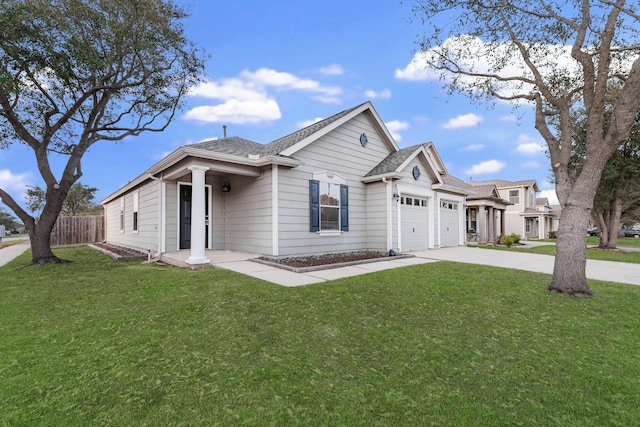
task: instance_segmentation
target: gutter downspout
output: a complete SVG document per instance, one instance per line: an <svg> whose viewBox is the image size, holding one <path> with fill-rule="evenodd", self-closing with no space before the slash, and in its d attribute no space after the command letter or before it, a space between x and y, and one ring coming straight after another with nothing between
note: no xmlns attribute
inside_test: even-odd
<svg viewBox="0 0 640 427"><path fill-rule="evenodd" d="M392 181L387 181L386 177L382 177L382 181L386 186L386 201L387 229L387 251L393 249L392 246L393 239L392 220Z"/></svg>
<svg viewBox="0 0 640 427"><path fill-rule="evenodd" d="M158 196L159 200L158 207L158 219L159 223L158 232L157 252L152 255L149 248L148 255L148 262L153 258L157 258L161 257L162 238L164 233L163 220L163 186L164 182L162 173L160 178L158 178L149 173L148 176L149 178L158 182Z"/></svg>

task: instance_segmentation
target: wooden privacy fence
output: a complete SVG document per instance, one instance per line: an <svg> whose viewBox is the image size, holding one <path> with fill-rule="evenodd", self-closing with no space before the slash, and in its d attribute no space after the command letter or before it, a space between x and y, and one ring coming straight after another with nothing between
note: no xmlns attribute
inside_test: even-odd
<svg viewBox="0 0 640 427"><path fill-rule="evenodd" d="M65 217L61 216L58 219L51 233L51 246L62 246L103 242L105 233L104 220L104 216L79 216Z"/></svg>

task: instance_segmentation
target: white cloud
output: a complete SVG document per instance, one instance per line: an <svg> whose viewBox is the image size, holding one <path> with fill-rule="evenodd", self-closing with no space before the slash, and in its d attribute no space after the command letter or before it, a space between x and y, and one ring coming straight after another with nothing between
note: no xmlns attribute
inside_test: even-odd
<svg viewBox="0 0 640 427"><path fill-rule="evenodd" d="M400 141L403 137L397 132L408 129L410 123L398 120L394 120L389 122L385 122L385 124L392 136L396 141Z"/></svg>
<svg viewBox="0 0 640 427"><path fill-rule="evenodd" d="M499 74L504 77L523 76L529 78L534 77L519 54L511 48L509 43L500 43L484 42L478 37L467 35L459 35L448 39L440 46L434 47L427 51L417 52L410 63L403 69L397 69L394 76L398 79L416 81L437 81L443 78L448 83L452 82L452 74L436 70L428 66L429 63L439 63L443 52L453 52L458 54L454 59L462 69L476 73L492 74L497 66L501 68ZM531 59L543 75L560 75L565 76L580 75L578 63L571 57L571 46L563 45L548 45L544 47L530 50ZM516 94L526 94L532 89L530 85L515 81L495 82L494 88L501 96L510 96ZM483 78L469 76L457 75L458 84L474 91L483 86ZM501 63L495 64L500 59L504 59Z"/></svg>
<svg viewBox="0 0 640 427"><path fill-rule="evenodd" d="M340 65L336 64L333 64L326 66L319 69L317 70L321 73L325 75L334 76L341 75L344 73L344 69Z"/></svg>
<svg viewBox="0 0 640 427"><path fill-rule="evenodd" d="M377 92L373 90L369 90L365 91L365 96L370 99L387 99L391 98L392 94L392 92L388 89L384 89L383 91Z"/></svg>
<svg viewBox="0 0 640 427"><path fill-rule="evenodd" d="M479 163L474 165L469 169L465 171L465 174L470 176L488 174L499 172L501 170L506 166L506 164L497 160L493 159Z"/></svg>
<svg viewBox="0 0 640 427"><path fill-rule="evenodd" d="M518 153L529 155L534 155L540 153L544 153L546 150L546 145L540 143L534 139L527 135L521 134L518 138L518 145L516 149Z"/></svg>
<svg viewBox="0 0 640 427"><path fill-rule="evenodd" d="M483 118L480 116L475 114L469 113L470 114L461 115L457 117L451 119L446 123L442 125L443 128L448 129L454 129L470 127L474 126L482 122Z"/></svg>
<svg viewBox="0 0 640 427"><path fill-rule="evenodd" d="M484 145L482 144L473 144L462 148L461 151L466 151L471 152L480 151L484 149Z"/></svg>
<svg viewBox="0 0 640 427"><path fill-rule="evenodd" d="M324 103L340 103L341 88L333 86L324 86L313 80L298 77L292 74L265 68L261 68L253 72L246 70L242 71L237 78L221 79L217 81L207 81L190 91L189 95L193 96L222 101L222 103L214 105L201 105L190 110L184 115L184 119L212 123L217 122L241 124L253 124L280 119L281 115L278 103L268 90L287 91L301 91L313 94L312 98Z"/></svg>
<svg viewBox="0 0 640 427"><path fill-rule="evenodd" d="M216 123L253 124L267 121L276 120L281 118L281 113L278 104L273 100L240 100L232 99L222 104L211 106L202 106L196 107L188 111L184 116L185 119L203 122Z"/></svg>
<svg viewBox="0 0 640 427"><path fill-rule="evenodd" d="M304 128L320 121L324 120L324 119L320 117L317 117L311 120L302 121L297 123L296 126L300 129Z"/></svg>
<svg viewBox="0 0 640 427"><path fill-rule="evenodd" d="M546 198L549 200L549 204L552 205L558 205L559 203L555 189L551 189L549 190L544 190L539 193L538 193L537 197L540 198Z"/></svg>
<svg viewBox="0 0 640 427"><path fill-rule="evenodd" d="M20 174L15 174L7 169L0 169L0 187L8 193L13 195L14 199L24 199L26 192L26 188L28 185L32 185L32 174L28 172ZM19 193L18 197L14 196Z"/></svg>

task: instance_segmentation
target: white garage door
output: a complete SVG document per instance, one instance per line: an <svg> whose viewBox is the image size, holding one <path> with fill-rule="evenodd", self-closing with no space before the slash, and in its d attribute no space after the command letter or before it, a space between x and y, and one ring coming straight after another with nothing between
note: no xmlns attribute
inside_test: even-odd
<svg viewBox="0 0 640 427"><path fill-rule="evenodd" d="M459 229L460 225L459 220L459 202L441 201L440 204L440 223L441 247L455 246L459 246Z"/></svg>
<svg viewBox="0 0 640 427"><path fill-rule="evenodd" d="M428 216L427 201L425 198L413 197L401 197L401 248L402 252L428 249Z"/></svg>

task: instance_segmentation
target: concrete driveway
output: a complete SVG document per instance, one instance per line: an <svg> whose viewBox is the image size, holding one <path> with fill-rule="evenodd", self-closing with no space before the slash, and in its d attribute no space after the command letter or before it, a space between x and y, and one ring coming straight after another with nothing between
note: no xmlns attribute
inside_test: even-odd
<svg viewBox="0 0 640 427"><path fill-rule="evenodd" d="M493 250L474 247L452 247L434 250L422 251L413 253L418 257L435 260L451 261L515 269L534 272L552 274L553 272L555 258L551 256L532 253ZM636 285L640 285L640 264L625 263L593 260L587 260L586 273L588 279L622 283Z"/></svg>

